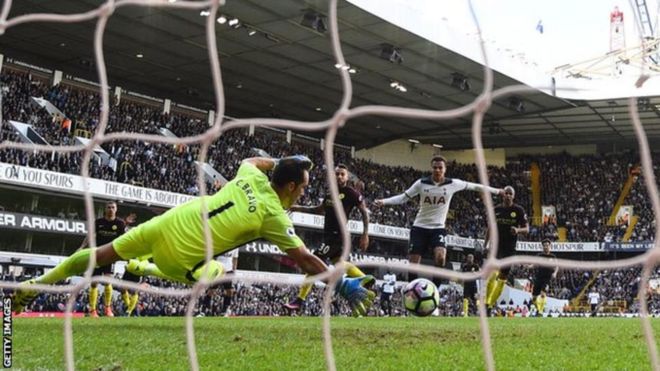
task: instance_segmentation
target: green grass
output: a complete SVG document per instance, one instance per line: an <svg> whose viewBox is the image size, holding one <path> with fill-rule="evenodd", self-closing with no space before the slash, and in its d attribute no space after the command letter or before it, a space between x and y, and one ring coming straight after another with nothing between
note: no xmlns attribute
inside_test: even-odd
<svg viewBox="0 0 660 371"><path fill-rule="evenodd" d="M639 319L584 318L538 319L510 319L499 318L489 320L497 370L646 370L651 368ZM477 318L334 318L332 322L335 355L338 370L462 370L485 369ZM199 361L202 370L325 370L322 344L320 318L249 318L195 318L195 327ZM183 318L74 318L74 343L76 370L184 370L189 368L186 347ZM14 368L27 370L64 368L63 341L63 321L56 319L32 319L18 318L14 320L13 352ZM660 320L653 322L656 333L660 328Z"/></svg>

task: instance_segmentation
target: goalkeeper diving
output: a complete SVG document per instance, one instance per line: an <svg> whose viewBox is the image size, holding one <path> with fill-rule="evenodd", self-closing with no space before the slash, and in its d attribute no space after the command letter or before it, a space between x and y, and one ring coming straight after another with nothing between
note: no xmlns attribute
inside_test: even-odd
<svg viewBox="0 0 660 371"><path fill-rule="evenodd" d="M256 239L263 238L276 245L299 265L305 273L314 275L327 271L328 267L323 261L311 253L296 234L291 220L286 212L302 195L309 182L309 172L313 163L305 156L299 155L280 159L256 157L243 160L235 178L213 195L195 199L174 208L138 226L111 242L94 249L84 249L77 252L43 275L22 283L20 288L14 293L13 310L19 314L39 293L29 285L36 284L53 284L74 275L80 275L86 270L91 253L95 253L98 268L122 260L128 261L127 269L141 275L150 275L190 284L199 280L203 275L211 280L223 275L223 267L215 260L205 261L206 252L203 223L202 198L206 203L214 257L218 256ZM336 287L340 295L348 300L355 315L364 315L373 302L376 293L368 289L376 281L372 275L354 278L342 277ZM152 255L153 263L135 259L148 254ZM273 170L272 179L268 179L264 171Z"/></svg>

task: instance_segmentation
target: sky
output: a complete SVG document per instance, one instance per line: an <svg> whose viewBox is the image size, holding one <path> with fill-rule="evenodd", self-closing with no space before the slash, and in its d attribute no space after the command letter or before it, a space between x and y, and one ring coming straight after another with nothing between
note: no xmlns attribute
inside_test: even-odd
<svg viewBox="0 0 660 371"><path fill-rule="evenodd" d="M603 56L610 51L610 13L617 7L623 12L626 47L630 48L640 44L640 33L636 15L628 0L473 0L472 4L486 44L489 65L496 70L531 86L547 86L551 76L565 78L553 73L554 68L566 64L572 64ZM347 0L352 3L398 26L483 64L483 58L479 45L476 26L470 11L470 3L466 0ZM639 68L625 67L626 71L620 76L595 76L603 82L616 82L605 87L586 81L561 81L567 95L573 95L570 89L579 89L585 93L574 98L594 99L622 95L658 95L660 91L660 77L651 79L654 86L635 90L632 81L640 75ZM657 30L658 0L646 0L652 23ZM537 27L540 21L543 26L542 34ZM625 85L625 90L615 85Z"/></svg>
<svg viewBox="0 0 660 371"><path fill-rule="evenodd" d="M557 0L553 1L489 0L474 0L473 4L484 34L492 46L500 47L504 46L523 53L543 68L553 68L564 64L577 62L603 55L610 51L610 14L617 5L624 15L624 28L627 47L639 44L639 33L635 15L628 1L616 0L579 0L575 1ZM454 19L460 23L469 19L467 3L462 1L446 2L454 4L450 21ZM646 1L653 25L657 23L658 4L654 1ZM446 1L424 1L429 6L437 7ZM543 33L538 32L536 28L540 20L543 26Z"/></svg>

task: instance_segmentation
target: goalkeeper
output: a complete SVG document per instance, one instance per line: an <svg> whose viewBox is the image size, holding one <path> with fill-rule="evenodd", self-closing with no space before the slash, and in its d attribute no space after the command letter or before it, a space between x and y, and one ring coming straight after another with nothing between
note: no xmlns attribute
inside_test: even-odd
<svg viewBox="0 0 660 371"><path fill-rule="evenodd" d="M263 238L275 244L301 267L306 273L314 275L329 270L325 263L308 251L301 239L296 235L292 223L285 210L295 203L303 193L309 182L309 171L312 167L311 161L305 156L300 155L280 159L257 157L243 160L235 178L212 196L205 196L209 227L213 243L213 255L220 255L256 239ZM30 284L53 284L74 275L80 275L86 270L91 253L95 251L97 267L106 266L120 260L129 260L128 269L142 275L151 275L186 283L194 283L205 274L210 280L223 274L222 266L215 260L205 263L206 252L203 223L201 197L174 208L133 229L111 242L94 249L86 249L76 252L47 273L24 283L14 294L13 309L18 314L36 297L38 291L28 288ZM338 282L337 291L348 300L355 314L365 314L376 294L364 287L374 280L372 275L354 278L343 278ZM152 253L153 263L130 260ZM264 172L274 170L270 181Z"/></svg>

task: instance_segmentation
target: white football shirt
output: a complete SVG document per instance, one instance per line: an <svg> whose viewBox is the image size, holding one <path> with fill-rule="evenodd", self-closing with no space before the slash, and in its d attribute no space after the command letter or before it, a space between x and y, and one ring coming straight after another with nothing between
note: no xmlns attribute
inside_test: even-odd
<svg viewBox="0 0 660 371"><path fill-rule="evenodd" d="M465 190L480 191L487 191L494 194L498 193L499 189L489 187L485 187L480 184L468 182L458 179L445 178L444 182L440 183L435 183L430 176L419 179L407 190L402 194L382 200L385 205L390 205L401 204L419 195L420 201L420 207L416 216L413 226L430 229L441 228L445 228L445 225L450 203L454 193Z"/></svg>
<svg viewBox="0 0 660 371"><path fill-rule="evenodd" d="M388 273L390 274L385 274L383 279L384 281L383 286L382 288L383 292L393 294L395 289L396 279L396 275L392 273Z"/></svg>
<svg viewBox="0 0 660 371"><path fill-rule="evenodd" d="M220 262L223 265L224 273L233 272L233 260L234 258L238 258L239 254L239 249L234 249L230 251L217 257L216 260Z"/></svg>

